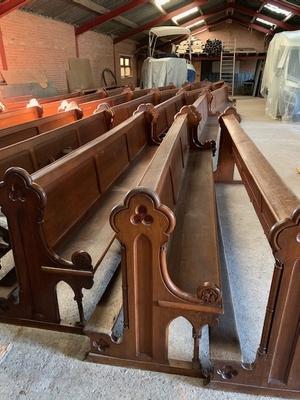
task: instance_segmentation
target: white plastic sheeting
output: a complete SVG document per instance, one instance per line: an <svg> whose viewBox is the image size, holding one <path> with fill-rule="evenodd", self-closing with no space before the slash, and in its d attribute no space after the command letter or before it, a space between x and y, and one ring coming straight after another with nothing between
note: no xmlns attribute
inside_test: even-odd
<svg viewBox="0 0 300 400"><path fill-rule="evenodd" d="M179 87L187 81L187 63L185 59L175 58L166 58L156 59L149 57L143 62L142 73L141 86L144 88L153 88L168 85L172 83L176 86Z"/></svg>
<svg viewBox="0 0 300 400"><path fill-rule="evenodd" d="M282 32L275 35L270 44L268 52L262 81L261 94L267 98L266 109L266 114L273 118L281 117L284 120L300 121L300 31L292 31L290 32Z"/></svg>

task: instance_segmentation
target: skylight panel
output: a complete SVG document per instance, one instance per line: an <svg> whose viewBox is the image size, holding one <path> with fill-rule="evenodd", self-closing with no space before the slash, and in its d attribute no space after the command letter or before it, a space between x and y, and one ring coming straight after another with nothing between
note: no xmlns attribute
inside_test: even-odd
<svg viewBox="0 0 300 400"><path fill-rule="evenodd" d="M169 2L171 0L155 0L155 2L158 6L162 6Z"/></svg>
<svg viewBox="0 0 300 400"><path fill-rule="evenodd" d="M200 20L192 24L186 26L186 28L191 29L191 28L196 27L204 23L205 22L203 18L202 20Z"/></svg>
<svg viewBox="0 0 300 400"><path fill-rule="evenodd" d="M193 14L197 12L198 11L198 7L195 7L187 11L181 13L172 18L173 22L178 22L178 20L184 19L184 18Z"/></svg>
<svg viewBox="0 0 300 400"><path fill-rule="evenodd" d="M262 18L257 17L256 20L257 21L265 25L272 27L276 27L276 25Z"/></svg>
<svg viewBox="0 0 300 400"><path fill-rule="evenodd" d="M284 16L288 17L292 14L291 12L281 8L272 4L267 3L263 8L267 9L272 12L278 14L284 15Z"/></svg>

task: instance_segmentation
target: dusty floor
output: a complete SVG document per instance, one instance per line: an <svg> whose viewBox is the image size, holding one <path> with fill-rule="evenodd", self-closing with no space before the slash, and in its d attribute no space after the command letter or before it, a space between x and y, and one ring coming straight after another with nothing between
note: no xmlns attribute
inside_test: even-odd
<svg viewBox="0 0 300 400"><path fill-rule="evenodd" d="M199 380L185 377L92 364L82 361L88 348L88 342L85 337L0 324L0 358L2 346L10 345L9 351L0 361L0 400L21 399L110 399L185 399L189 400L212 399L254 399L258 397L242 394L234 394L203 389ZM242 186L218 187L218 199L221 209L222 230L226 233L225 250L231 248L233 252L225 254L238 271L245 264L248 276L247 280L251 285L251 277L254 268L259 269L268 264L265 279L270 279L273 261L262 233L257 227L251 205ZM295 172L300 163L299 156L300 146L300 126L270 120L264 116L264 103L262 99L240 98L238 102L238 108L243 118L243 126L273 166L295 193L300 197L300 175ZM259 328L251 344L242 349L245 358L252 358L260 333ZM173 348L178 354L191 350L184 341L172 338ZM259 327L263 320L263 314L248 316L250 325L253 317ZM242 341L248 342L247 332L244 328ZM262 306L266 300L267 294L263 293L261 301ZM235 309L239 321L239 311L243 316L243 303L240 311ZM184 334L185 327L183 323L178 329Z"/></svg>

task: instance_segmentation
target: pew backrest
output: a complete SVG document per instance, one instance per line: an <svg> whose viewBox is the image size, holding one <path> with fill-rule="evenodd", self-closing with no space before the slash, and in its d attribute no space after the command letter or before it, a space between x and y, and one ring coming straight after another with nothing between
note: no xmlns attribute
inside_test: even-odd
<svg viewBox="0 0 300 400"><path fill-rule="evenodd" d="M50 116L27 122L23 124L15 125L5 129L0 129L0 149L5 147L27 139L29 138L71 123L77 120L82 118L82 112L77 109L72 110Z"/></svg>
<svg viewBox="0 0 300 400"><path fill-rule="evenodd" d="M36 106L32 107L30 107L11 111L0 113L0 129L2 129L10 127L19 124L31 121L42 117L43 113L43 111L42 107Z"/></svg>

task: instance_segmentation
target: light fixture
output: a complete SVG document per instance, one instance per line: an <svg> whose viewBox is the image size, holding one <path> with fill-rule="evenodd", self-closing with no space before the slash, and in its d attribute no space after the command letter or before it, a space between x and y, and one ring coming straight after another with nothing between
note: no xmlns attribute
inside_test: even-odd
<svg viewBox="0 0 300 400"><path fill-rule="evenodd" d="M172 18L173 22L175 22L176 24L177 21L182 19L188 16L197 12L198 11L198 7L194 7L187 11L181 13Z"/></svg>
<svg viewBox="0 0 300 400"><path fill-rule="evenodd" d="M186 28L190 29L191 28L198 26L204 23L205 22L203 18L202 20L200 20L192 24L186 26Z"/></svg>
<svg viewBox="0 0 300 400"><path fill-rule="evenodd" d="M272 27L276 26L276 25L264 19L257 17L256 20L257 21L265 25Z"/></svg>
<svg viewBox="0 0 300 400"><path fill-rule="evenodd" d="M263 8L265 8L271 11L272 12L283 15L287 17L291 15L291 12L281 8L272 4L267 3Z"/></svg>
<svg viewBox="0 0 300 400"><path fill-rule="evenodd" d="M169 2L171 0L155 0L155 4L159 6L162 6Z"/></svg>

